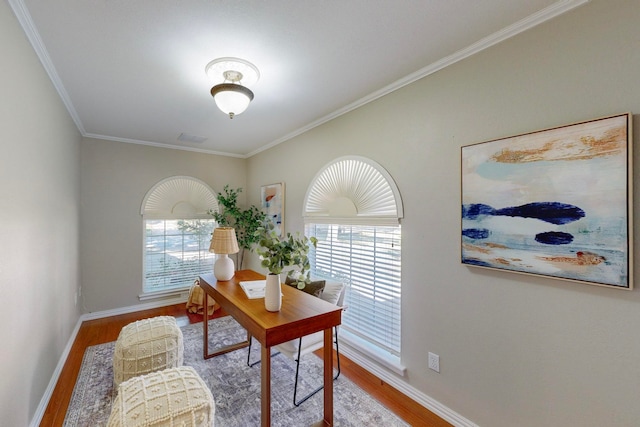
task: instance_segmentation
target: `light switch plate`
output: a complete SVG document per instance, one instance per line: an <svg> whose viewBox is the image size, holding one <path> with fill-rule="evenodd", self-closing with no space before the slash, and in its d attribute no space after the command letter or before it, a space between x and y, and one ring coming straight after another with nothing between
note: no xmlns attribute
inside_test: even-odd
<svg viewBox="0 0 640 427"><path fill-rule="evenodd" d="M429 352L428 355L428 367L436 372L440 373L439 362L439 355Z"/></svg>

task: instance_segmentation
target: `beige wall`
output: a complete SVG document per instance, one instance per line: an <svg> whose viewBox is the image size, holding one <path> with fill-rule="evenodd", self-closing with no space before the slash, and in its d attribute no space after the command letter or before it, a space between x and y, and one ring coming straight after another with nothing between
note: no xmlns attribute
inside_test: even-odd
<svg viewBox="0 0 640 427"><path fill-rule="evenodd" d="M168 177L183 175L195 177L207 183L214 191L220 192L227 183L233 188L245 187L246 160L184 151L85 138L81 147L81 257L84 303L86 312L112 310L141 304L137 296L142 292L142 276L143 224L140 210L144 196L156 183ZM241 193L240 203L244 203L244 193Z"/></svg>
<svg viewBox="0 0 640 427"><path fill-rule="evenodd" d="M0 80L2 84L0 103L0 122L2 129L0 164L0 300L3 306L0 312L0 361L0 424L8 426L27 426L33 417L80 315L73 298L79 285L78 243L79 223L79 153L80 135L7 3L3 1L0 5Z"/></svg>
<svg viewBox="0 0 640 427"><path fill-rule="evenodd" d="M556 280L465 267L460 264L460 146L622 112L640 112L640 51L640 3L636 0L593 0L586 5L417 82L248 160L248 185L251 203L258 203L260 185L283 180L286 184L286 226L289 231L302 230L301 212L304 195L314 174L329 161L346 154L363 155L380 163L394 178L403 197L405 216L403 223L403 278L402 359L408 370L406 382L481 426L637 426L640 422L640 406L636 400L640 389L640 290L629 292ZM426 369L428 351L440 354L441 374ZM639 121L636 115L634 139L638 138Z"/></svg>

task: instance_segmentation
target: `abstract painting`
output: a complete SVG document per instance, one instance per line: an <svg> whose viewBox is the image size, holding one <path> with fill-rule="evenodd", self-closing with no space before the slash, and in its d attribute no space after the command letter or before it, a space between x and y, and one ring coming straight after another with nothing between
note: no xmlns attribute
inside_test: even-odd
<svg viewBox="0 0 640 427"><path fill-rule="evenodd" d="M281 238L284 234L284 183L277 183L273 184L265 185L261 187L261 203L262 211L266 214L268 219L273 222L276 231Z"/></svg>
<svg viewBox="0 0 640 427"><path fill-rule="evenodd" d="M632 289L632 206L631 113L613 116L461 147L462 210L461 255L463 264L539 275L622 289Z"/></svg>

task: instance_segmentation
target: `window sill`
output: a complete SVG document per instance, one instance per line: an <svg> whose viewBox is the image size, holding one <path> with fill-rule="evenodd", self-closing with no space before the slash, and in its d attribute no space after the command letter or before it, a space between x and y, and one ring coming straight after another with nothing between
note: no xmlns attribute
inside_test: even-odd
<svg viewBox="0 0 640 427"><path fill-rule="evenodd" d="M189 286L185 287L175 288L165 290L150 292L144 292L139 295L139 300L142 301L158 299L161 299L169 297L182 297L187 298L190 290Z"/></svg>
<svg viewBox="0 0 640 427"><path fill-rule="evenodd" d="M379 365L396 374L404 377L406 373L406 367L402 365L400 358L394 355L380 349L342 328L339 332L339 336L340 344L343 344L366 359L374 362Z"/></svg>

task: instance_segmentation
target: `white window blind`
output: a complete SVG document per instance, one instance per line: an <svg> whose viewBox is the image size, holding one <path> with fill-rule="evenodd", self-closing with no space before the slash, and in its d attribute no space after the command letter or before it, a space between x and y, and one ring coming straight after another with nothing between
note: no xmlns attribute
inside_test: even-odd
<svg viewBox="0 0 640 427"><path fill-rule="evenodd" d="M148 293L190 287L196 278L200 275L211 271L215 255L209 252L211 234L215 225L215 220L197 220L145 220L145 243L144 262L145 266L143 292Z"/></svg>
<svg viewBox="0 0 640 427"><path fill-rule="evenodd" d="M317 173L306 193L303 210L305 233L318 239L317 249L311 251L310 258L313 275L341 281L348 285L345 301L347 308L343 316L343 329L349 333L349 342L353 344L351 337L366 343L366 354L384 354L384 359L400 359L401 347L401 235L400 220L403 216L403 208L399 191L390 174L376 162L360 156L345 156L330 162Z"/></svg>
<svg viewBox="0 0 640 427"><path fill-rule="evenodd" d="M401 239L400 226L358 226L334 224L306 224L305 234L318 238L317 248L310 253L313 276L329 278L345 282L349 285L345 303L347 309L344 313L342 327L355 335L396 356L400 356L401 308Z"/></svg>
<svg viewBox="0 0 640 427"><path fill-rule="evenodd" d="M141 208L144 229L143 256L143 279L141 299L151 298L184 289L188 289L199 275L211 271L215 254L209 252L211 234L216 224L209 211L217 211L216 193L204 182L195 178L186 176L174 176L162 180L152 187L144 197Z"/></svg>

